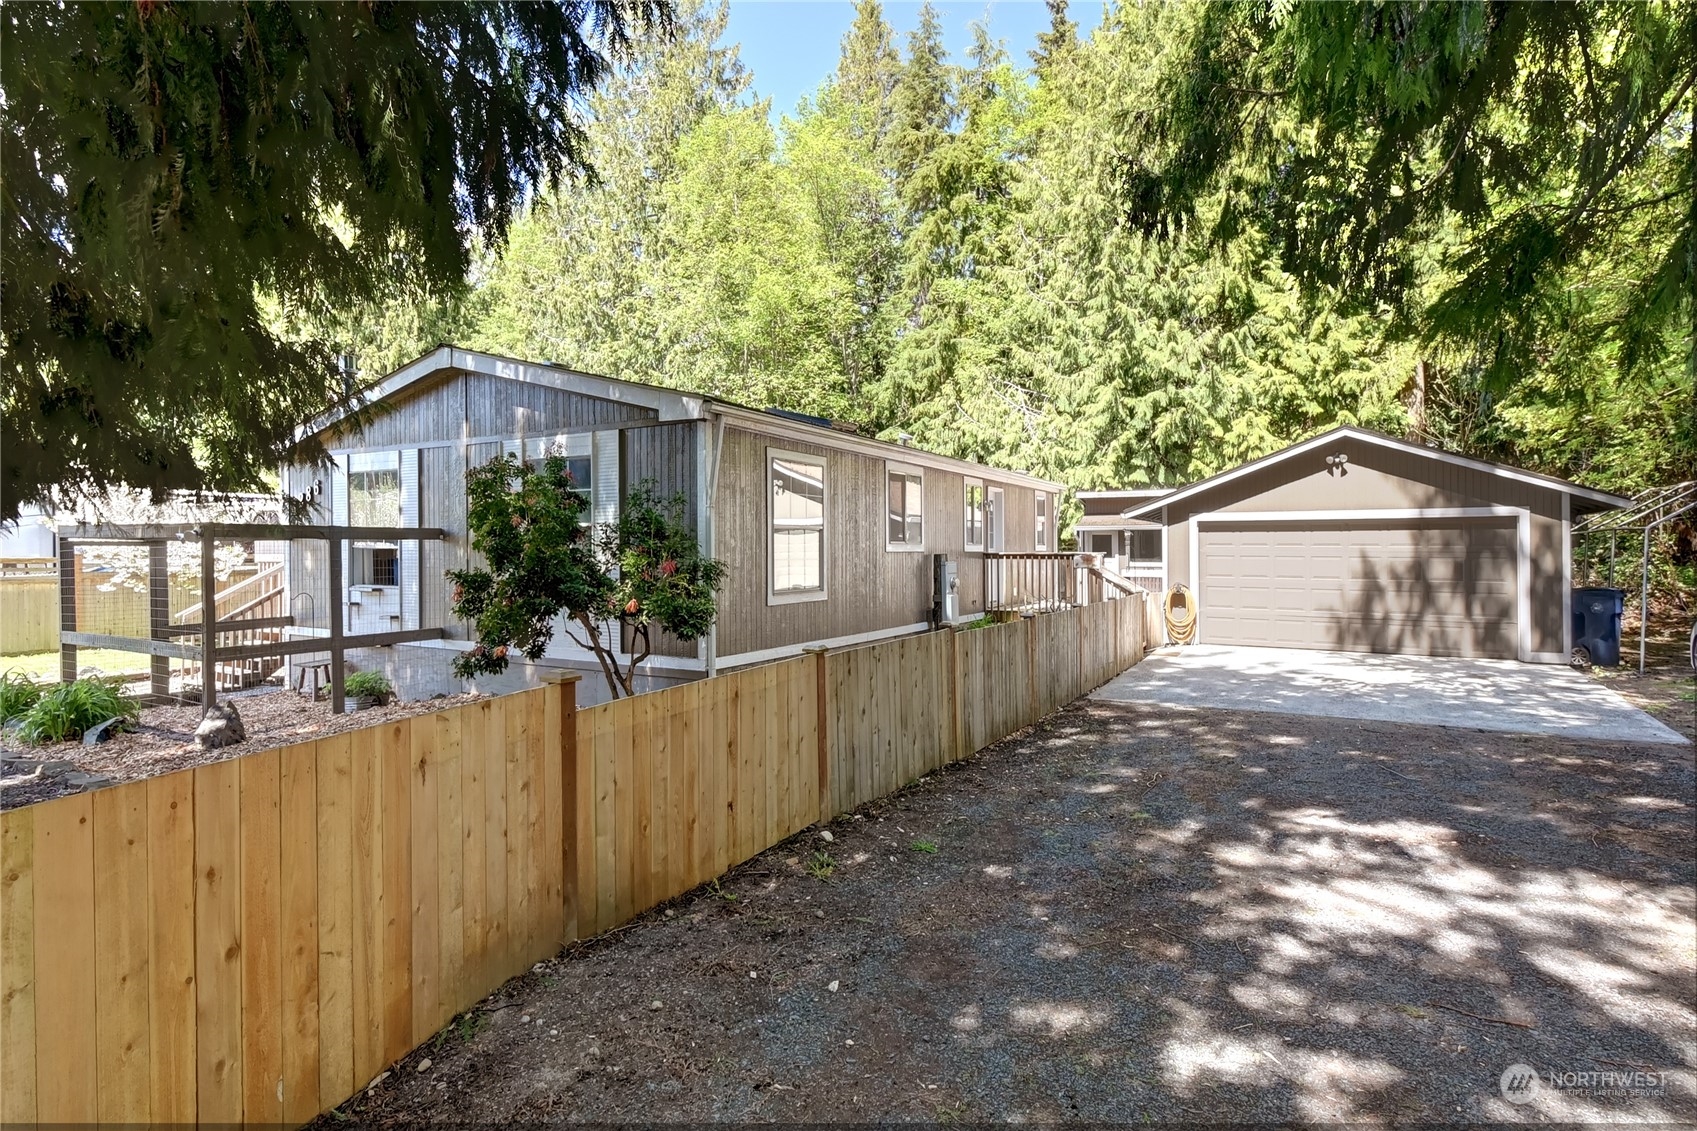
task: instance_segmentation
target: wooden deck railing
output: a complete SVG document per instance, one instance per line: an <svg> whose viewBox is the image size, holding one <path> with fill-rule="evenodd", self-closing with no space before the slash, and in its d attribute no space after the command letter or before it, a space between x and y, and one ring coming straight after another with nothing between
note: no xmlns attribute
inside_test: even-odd
<svg viewBox="0 0 1697 1131"><path fill-rule="evenodd" d="M605 931L715 876L811 824L851 809L1004 737L1136 663L1144 653L1157 603L1130 598L968 631L946 631L791 659L581 710L569 681L0 813L0 1122L300 1124L337 1105L502 983L571 941Z"/></svg>
<svg viewBox="0 0 1697 1131"><path fill-rule="evenodd" d="M988 552L983 557L986 609L997 611L1044 612L1068 608L1090 603L1089 579L1080 571L1080 555L1068 552Z"/></svg>

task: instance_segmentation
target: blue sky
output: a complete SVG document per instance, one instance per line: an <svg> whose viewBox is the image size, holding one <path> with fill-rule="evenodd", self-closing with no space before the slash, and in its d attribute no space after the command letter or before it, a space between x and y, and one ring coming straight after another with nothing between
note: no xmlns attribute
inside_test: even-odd
<svg viewBox="0 0 1697 1131"><path fill-rule="evenodd" d="M740 43L742 60L752 73L755 94L773 99L774 117L792 111L802 95L811 93L836 65L841 38L853 20L853 4L848 0L732 0L724 42ZM1015 65L1030 66L1028 52L1034 48L1037 34L1048 27L1048 11L1042 0L937 0L934 4L940 16L950 61L961 62L971 41L970 23L986 18L993 37L1002 39ZM885 16L895 31L895 44L905 53L907 35L916 25L921 4L915 0L884 0ZM1100 0L1074 0L1068 11L1084 36L1101 21Z"/></svg>

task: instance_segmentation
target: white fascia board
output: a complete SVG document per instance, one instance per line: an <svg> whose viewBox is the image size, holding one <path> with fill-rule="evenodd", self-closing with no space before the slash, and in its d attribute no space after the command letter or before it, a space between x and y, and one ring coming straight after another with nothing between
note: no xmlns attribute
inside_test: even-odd
<svg viewBox="0 0 1697 1131"><path fill-rule="evenodd" d="M1154 510L1195 496L1251 473L1347 438L1389 449L1417 455L1484 473L1583 498L1601 505L1618 508L1631 505L1631 501L1616 495L1583 487L1561 480L1430 448L1348 426L1343 426L1196 483L1122 512L1122 517L1141 517Z"/></svg>
<svg viewBox="0 0 1697 1131"><path fill-rule="evenodd" d="M1145 500L1163 497L1171 494L1180 488L1130 488L1115 490L1074 491L1074 497L1080 499L1099 499L1124 497Z"/></svg>
<svg viewBox="0 0 1697 1131"><path fill-rule="evenodd" d="M1241 524L1300 522L1321 522L1410 521L1465 518L1517 517L1527 513L1525 508L1496 505L1469 507L1246 512L1230 511L1204 512L1190 516L1193 523L1222 524Z"/></svg>
<svg viewBox="0 0 1697 1131"><path fill-rule="evenodd" d="M793 441L941 470L1003 483L1056 492L1065 491L1064 485L1025 473L943 456L920 449L788 420L771 414L723 402L712 402L712 408L732 424L744 430Z"/></svg>

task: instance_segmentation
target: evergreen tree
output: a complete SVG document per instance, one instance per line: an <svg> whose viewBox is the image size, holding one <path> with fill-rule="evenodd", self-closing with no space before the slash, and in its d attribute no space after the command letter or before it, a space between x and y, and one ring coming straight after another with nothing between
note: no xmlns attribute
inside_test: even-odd
<svg viewBox="0 0 1697 1131"><path fill-rule="evenodd" d="M671 38L643 43L639 52L606 81L590 103L589 151L600 176L595 184L570 184L538 200L515 225L506 249L490 259L466 317L466 344L510 355L551 360L581 369L638 380L655 380L659 310L651 286L664 191L677 172L679 146L705 118L734 107L749 85L735 47L719 46L728 15L724 0L680 7Z"/></svg>
<svg viewBox="0 0 1697 1131"><path fill-rule="evenodd" d="M894 116L893 94L901 61L893 45L893 31L885 18L880 0L856 0L854 21L842 40L834 84L835 95L849 118L851 131L855 136L868 138L875 153L880 153L890 132Z"/></svg>
<svg viewBox="0 0 1697 1131"><path fill-rule="evenodd" d="M1069 57L1078 45L1077 31L1079 26L1067 16L1068 0L1045 0L1050 16L1050 26L1047 31L1038 33L1036 49L1030 53L1036 76L1040 82L1048 78L1054 68L1066 65Z"/></svg>
<svg viewBox="0 0 1697 1131"><path fill-rule="evenodd" d="M27 4L8 8L1 68L5 253L0 285L5 380L0 390L0 517L14 518L20 505L124 484L145 490L259 488L295 442L296 430L345 394L332 369L333 341L292 336L289 325L326 317L333 307L381 296L397 278L450 288L464 279L474 231L497 245L516 204L539 186L590 171L576 102L597 85L633 30L666 15L660 0L510 3L490 0L459 4Z"/></svg>

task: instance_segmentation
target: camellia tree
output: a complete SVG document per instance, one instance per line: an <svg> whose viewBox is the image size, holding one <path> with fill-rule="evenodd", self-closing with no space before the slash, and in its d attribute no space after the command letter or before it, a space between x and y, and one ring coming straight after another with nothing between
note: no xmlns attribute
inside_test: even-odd
<svg viewBox="0 0 1697 1131"><path fill-rule="evenodd" d="M683 496L661 499L648 481L630 491L617 523L587 524L589 503L581 485L573 482L565 459L555 454L530 467L508 454L473 470L468 477L468 524L473 548L485 557L489 568L448 571L455 615L476 625L477 645L456 660L453 671L463 678L504 671L515 651L534 661L542 656L558 625L572 641L596 654L614 698L632 695L638 666L651 654L654 630L663 630L686 642L706 635L716 616L715 595L724 574L724 563L703 556L684 518ZM617 645L629 638L623 664Z"/></svg>

